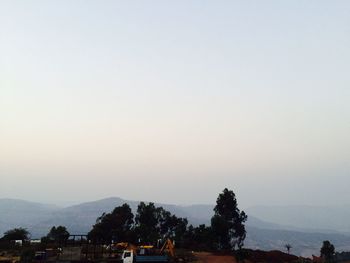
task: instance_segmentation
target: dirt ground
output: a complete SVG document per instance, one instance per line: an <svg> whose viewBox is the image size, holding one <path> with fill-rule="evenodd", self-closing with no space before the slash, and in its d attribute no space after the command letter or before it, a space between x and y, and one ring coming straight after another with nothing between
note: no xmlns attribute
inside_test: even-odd
<svg viewBox="0 0 350 263"><path fill-rule="evenodd" d="M197 252L199 253L195 253L195 255L198 260L196 263L237 263L237 261L231 256L220 256L214 255L210 253L204 252Z"/></svg>

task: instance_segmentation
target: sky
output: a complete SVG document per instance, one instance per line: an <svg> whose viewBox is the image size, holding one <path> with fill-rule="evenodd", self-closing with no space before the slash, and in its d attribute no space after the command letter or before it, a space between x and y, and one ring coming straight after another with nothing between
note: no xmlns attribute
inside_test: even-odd
<svg viewBox="0 0 350 263"><path fill-rule="evenodd" d="M155 1L137 1L1 0L0 5L0 198L16 198L48 203L68 204L116 196L128 199L180 204L214 203L219 193L226 187L235 191L240 206L305 204L312 205L350 204L350 162L350 1L299 0L279 1L207 1L203 0Z"/></svg>

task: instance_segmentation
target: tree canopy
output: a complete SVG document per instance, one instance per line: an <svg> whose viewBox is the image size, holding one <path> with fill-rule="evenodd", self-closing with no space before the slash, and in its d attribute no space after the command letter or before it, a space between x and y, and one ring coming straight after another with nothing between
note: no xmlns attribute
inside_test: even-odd
<svg viewBox="0 0 350 263"><path fill-rule="evenodd" d="M323 257L326 262L332 262L333 257L335 253L335 248L333 244L331 244L331 242L327 240L323 242L323 245L320 251L322 259Z"/></svg>
<svg viewBox="0 0 350 263"><path fill-rule="evenodd" d="M24 228L15 228L10 230L9 230L5 232L3 238L2 236L2 240L9 241L16 240L20 240L25 241L30 239L30 233Z"/></svg>
<svg viewBox="0 0 350 263"><path fill-rule="evenodd" d="M133 227L134 220L134 216L129 205L124 203L123 205L115 208L111 213L106 213L102 214L102 216L97 219L96 223L91 230L88 235L90 239L97 241L106 242L112 242L110 241L119 242L129 242L133 240L131 231Z"/></svg>
<svg viewBox="0 0 350 263"><path fill-rule="evenodd" d="M160 238L160 234L161 228L160 223L162 211L161 208L156 208L153 202L148 204L141 202L138 206L137 210L137 214L135 218L135 229L139 240L143 243L145 242L154 243Z"/></svg>
<svg viewBox="0 0 350 263"><path fill-rule="evenodd" d="M168 211L161 207L157 207L152 203L147 203L141 202L138 206L135 218L131 209L127 204L117 207L110 213L103 213L96 221L96 223L88 235L89 239L99 242L109 243L110 242L139 242L144 244L148 243L153 245L157 244L158 240L165 240L169 238L179 243L183 243L185 234L187 230L187 219L183 218L179 218L172 214Z"/></svg>
<svg viewBox="0 0 350 263"><path fill-rule="evenodd" d="M137 212L135 219L135 230L138 238L142 243L147 242L152 244L156 243L158 239L164 240L170 238L179 242L183 242L182 237L186 231L188 222L187 219L177 217L166 210L162 207L157 207L152 203L145 204L144 202L141 202L138 207Z"/></svg>
<svg viewBox="0 0 350 263"><path fill-rule="evenodd" d="M42 241L49 242L59 242L59 243L67 241L70 235L70 234L66 228L65 226L53 226L50 230L47 236L43 237L42 240Z"/></svg>
<svg viewBox="0 0 350 263"><path fill-rule="evenodd" d="M247 216L244 211L239 210L235 194L232 191L225 188L222 193L218 196L214 210L215 214L212 218L211 223L212 230L216 240L217 248L225 250L232 250L236 248L236 247L240 249L243 245L243 242L246 236L246 231L244 223L246 222Z"/></svg>

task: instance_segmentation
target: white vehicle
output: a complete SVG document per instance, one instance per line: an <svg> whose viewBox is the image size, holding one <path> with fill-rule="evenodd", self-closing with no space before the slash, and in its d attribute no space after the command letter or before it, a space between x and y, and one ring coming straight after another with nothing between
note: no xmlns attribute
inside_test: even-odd
<svg viewBox="0 0 350 263"><path fill-rule="evenodd" d="M168 262L168 257L163 255L138 255L131 250L124 250L122 256L122 262L125 263L131 263L146 262L151 263L164 262Z"/></svg>

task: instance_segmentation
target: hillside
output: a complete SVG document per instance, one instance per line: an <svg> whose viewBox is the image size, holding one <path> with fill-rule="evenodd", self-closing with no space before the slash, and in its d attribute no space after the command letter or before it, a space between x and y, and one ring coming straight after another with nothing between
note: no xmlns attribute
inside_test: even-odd
<svg viewBox="0 0 350 263"><path fill-rule="evenodd" d="M49 205L26 201L14 199L0 199L0 234L7 230L11 228L18 227L25 227L30 228L30 226L37 222L40 222L52 218L52 214L61 209L58 207L53 205Z"/></svg>
<svg viewBox="0 0 350 263"><path fill-rule="evenodd" d="M246 212L250 215L254 216L268 222L291 226L295 228L312 230L314 231L331 232L350 233L350 221L346 219L350 218L350 205L344 205L342 206L256 206L246 209Z"/></svg>

